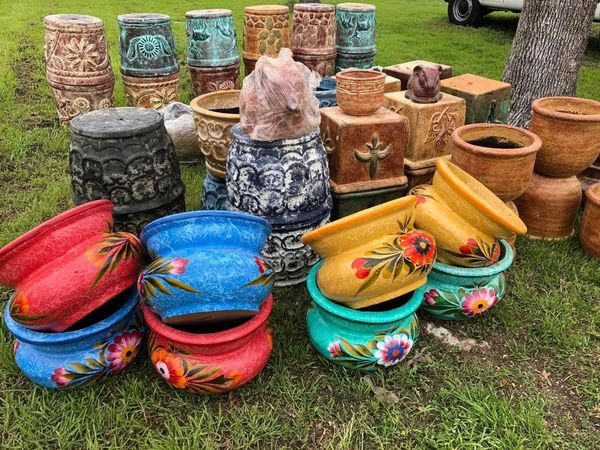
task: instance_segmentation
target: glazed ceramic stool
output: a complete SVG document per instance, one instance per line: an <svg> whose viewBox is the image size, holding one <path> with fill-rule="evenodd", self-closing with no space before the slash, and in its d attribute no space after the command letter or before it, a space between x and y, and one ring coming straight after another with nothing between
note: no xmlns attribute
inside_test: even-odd
<svg viewBox="0 0 600 450"><path fill-rule="evenodd" d="M440 75L441 80L452 77L452 67L448 65L440 64L423 60L416 60L384 67L383 71L387 74L401 81L401 90L406 90L408 81L413 72L415 67L419 65L426 66L436 66L438 65L442 67L442 71Z"/></svg>
<svg viewBox="0 0 600 450"><path fill-rule="evenodd" d="M291 43L294 60L302 63L323 77L332 76L335 68L336 52L335 42L336 36L335 6L331 5L315 3L306 4L301 3L294 5L293 20L293 27Z"/></svg>
<svg viewBox="0 0 600 450"><path fill-rule="evenodd" d="M368 69L373 67L376 53L376 7L373 5L358 3L342 3L337 5L336 10L336 50L337 52L335 73L349 68Z"/></svg>

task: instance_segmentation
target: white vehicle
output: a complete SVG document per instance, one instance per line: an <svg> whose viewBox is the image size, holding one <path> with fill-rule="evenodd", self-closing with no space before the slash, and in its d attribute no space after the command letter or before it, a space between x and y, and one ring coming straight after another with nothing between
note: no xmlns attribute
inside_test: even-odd
<svg viewBox="0 0 600 450"><path fill-rule="evenodd" d="M477 25L486 14L493 11L504 11L521 12L525 0L445 0L448 4L448 15L450 22L454 24L467 26L472 25ZM600 1L593 20L600 21Z"/></svg>

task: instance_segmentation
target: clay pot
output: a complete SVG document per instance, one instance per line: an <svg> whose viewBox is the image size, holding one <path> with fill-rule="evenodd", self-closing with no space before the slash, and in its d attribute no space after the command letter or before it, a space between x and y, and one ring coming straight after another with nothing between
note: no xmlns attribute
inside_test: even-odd
<svg viewBox="0 0 600 450"><path fill-rule="evenodd" d="M71 209L43 223L0 249L0 284L15 289L15 293L10 303L10 313L13 319L31 329L61 332L67 329L85 316L134 284L141 259L142 248L136 237L128 233L114 233L110 231L112 204L107 200L99 200Z"/></svg>
<svg viewBox="0 0 600 450"><path fill-rule="evenodd" d="M568 238L574 234L574 226L580 206L582 197L581 186L576 176L568 178L557 178L547 177L534 173L530 184L522 196L514 201L523 220L528 228L527 237L534 239L559 240Z"/></svg>
<svg viewBox="0 0 600 450"><path fill-rule="evenodd" d="M193 92L195 97L212 92L235 90L240 89L240 64L238 63L232 65L223 67L197 67L189 66L189 70L192 82Z"/></svg>
<svg viewBox="0 0 600 450"><path fill-rule="evenodd" d="M316 55L308 55L294 54L293 56L294 60L303 64L308 67L312 71L316 72L323 77L331 77L335 72L335 66L336 58L335 54L331 55L320 56Z"/></svg>
<svg viewBox="0 0 600 450"><path fill-rule="evenodd" d="M381 72L370 70L354 70L350 69L336 74L337 90L336 94L338 105L344 112L350 115L362 116L372 114L382 107L384 102L384 87L386 75Z"/></svg>
<svg viewBox="0 0 600 450"><path fill-rule="evenodd" d="M438 247L438 260L446 264L464 267L479 267L492 265L497 262L501 252L499 240L511 237L514 233L521 235L526 234L527 228L521 219L503 202L482 184L457 166L446 160L438 160L436 163L437 171L434 176L432 186L423 185L413 189L412 193L418 197L416 212L415 225L433 235Z"/></svg>
<svg viewBox="0 0 600 450"><path fill-rule="evenodd" d="M422 288L393 301L378 306L387 305L388 309L377 307L370 310L355 310L332 302L320 291L317 282L317 275L323 262L320 262L309 274L307 285L312 301L306 317L308 333L312 344L323 357L334 363L348 368L369 371L390 367L406 359L419 338L418 320L416 312L422 302L423 294Z"/></svg>
<svg viewBox="0 0 600 450"><path fill-rule="evenodd" d="M452 135L453 148L451 161L478 180L502 200L506 202L512 201L523 193L531 181L536 155L542 144L540 138L534 134L526 130L506 125L492 124L474 124L461 127L455 130Z"/></svg>
<svg viewBox="0 0 600 450"><path fill-rule="evenodd" d="M291 44L295 60L302 63L322 76L330 76L334 74L336 54L335 39L336 32L335 5L330 5L314 3L304 4L300 3L294 6L292 40Z"/></svg>
<svg viewBox="0 0 600 450"><path fill-rule="evenodd" d="M600 103L592 100L569 97L549 97L536 100L532 105L532 119L530 129L542 139L542 147L537 156L535 170L542 175L553 177L567 178L580 173L592 164L600 153L600 147L598 143L600 135Z"/></svg>
<svg viewBox="0 0 600 450"><path fill-rule="evenodd" d="M232 129L240 120L239 110L241 90L230 90L204 94L194 99L190 104L194 112L194 117L197 129L197 134L200 150L204 154L207 171L220 178L225 178L227 157L231 144L230 134Z"/></svg>
<svg viewBox="0 0 600 450"><path fill-rule="evenodd" d="M162 77L131 77L124 75L122 77L124 89L129 106L160 110L171 103L180 101L179 81L180 79L179 72L174 74Z"/></svg>
<svg viewBox="0 0 600 450"><path fill-rule="evenodd" d="M582 190L585 192L593 185L600 182L600 158L598 158L591 166L578 175L580 181L582 186Z"/></svg>
<svg viewBox="0 0 600 450"><path fill-rule="evenodd" d="M600 259L600 183L588 187L586 194L587 200L580 228L579 237L583 249L589 254L596 258Z"/></svg>
<svg viewBox="0 0 600 450"><path fill-rule="evenodd" d="M336 68L336 72L349 68L353 68L368 69L372 67L376 51L376 7L373 5L358 3L342 3L337 5L336 10L336 49L337 53Z"/></svg>
<svg viewBox="0 0 600 450"><path fill-rule="evenodd" d="M270 292L274 281L273 269L258 256L271 230L268 222L261 218L239 213L222 211L195 211L164 217L148 224L141 233L141 239L152 258L152 262L142 271L138 281L138 288L141 299L168 324L185 324L219 322L249 317L257 313L262 302Z"/></svg>
<svg viewBox="0 0 600 450"><path fill-rule="evenodd" d="M52 91L52 95L59 119L60 123L65 126L69 125L71 120L80 114L100 109L110 108L114 106L115 99L114 94L114 81L101 85L65 85L48 81Z"/></svg>
<svg viewBox="0 0 600 450"><path fill-rule="evenodd" d="M206 210L226 210L227 198L227 191L225 179L216 176L209 172L207 172L204 180L201 201L201 209Z"/></svg>
<svg viewBox="0 0 600 450"><path fill-rule="evenodd" d="M267 323L273 304L273 299L270 294L263 303L258 314L241 324L216 327L203 326L197 330L191 328L179 329L173 328L161 322L158 316L146 306L142 307L144 318L149 328L148 351L153 366L158 375L172 387L178 389L183 389L195 394L216 394L226 392L241 386L255 378L267 364L272 350L272 335Z"/></svg>
<svg viewBox="0 0 600 450"><path fill-rule="evenodd" d="M52 389L75 388L119 373L131 365L137 355L143 339L144 329L137 319L137 293L132 289L123 293L99 310L95 312L68 331L56 333L34 331L16 321L11 315L11 304L5 306L4 319L7 328L16 339L13 349L16 364L26 377L38 385Z"/></svg>
<svg viewBox="0 0 600 450"><path fill-rule="evenodd" d="M413 196L407 196L351 215L331 223L302 236L302 241L312 247L324 260L318 271L317 280L320 291L328 298L351 308L362 308L384 302L412 291L423 285L436 257L436 245L432 236L413 227L415 203L417 199Z"/></svg>
<svg viewBox="0 0 600 450"><path fill-rule="evenodd" d="M186 12L187 62L189 66L198 67L221 67L239 64L240 60L238 51L236 31L232 17L232 11L227 9L206 9Z"/></svg>

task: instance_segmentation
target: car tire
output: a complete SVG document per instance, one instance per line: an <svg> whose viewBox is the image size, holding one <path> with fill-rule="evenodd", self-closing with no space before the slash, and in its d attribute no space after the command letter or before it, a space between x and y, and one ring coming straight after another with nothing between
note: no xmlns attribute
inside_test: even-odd
<svg viewBox="0 0 600 450"><path fill-rule="evenodd" d="M486 12L484 7L482 7L478 0L449 0L448 5L448 15L449 21L453 24L465 26L476 26L480 24Z"/></svg>

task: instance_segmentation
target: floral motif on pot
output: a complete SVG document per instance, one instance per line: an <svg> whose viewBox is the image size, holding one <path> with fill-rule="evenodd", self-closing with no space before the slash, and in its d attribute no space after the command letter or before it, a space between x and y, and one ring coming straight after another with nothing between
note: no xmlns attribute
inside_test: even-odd
<svg viewBox="0 0 600 450"><path fill-rule="evenodd" d="M154 261L143 270L139 277L137 285L139 294L146 304L152 305L152 299L157 296L158 291L168 296L173 296L177 290L182 290L187 292L196 293L201 295L202 293L191 286L178 279L177 276L186 273L187 267L189 260L177 257L178 258L159 258Z"/></svg>
<svg viewBox="0 0 600 450"><path fill-rule="evenodd" d="M165 37L160 35L142 35L131 39L126 55L126 57L129 61L133 61L139 57L147 59L153 59L165 56L171 56L173 52L169 43Z"/></svg>
<svg viewBox="0 0 600 450"><path fill-rule="evenodd" d="M424 143L434 142L435 149L436 153L441 153L445 149L452 134L459 125L459 117L457 112L449 112L449 108L445 108L445 109L433 115L430 123L429 130Z"/></svg>
<svg viewBox="0 0 600 450"><path fill-rule="evenodd" d="M88 261L100 268L95 280L95 284L106 274L111 274L119 265L121 261L125 261L131 259L135 261L140 260L142 252L142 247L140 242L133 234L126 232L106 232L103 239L85 251L85 255Z"/></svg>
<svg viewBox="0 0 600 450"><path fill-rule="evenodd" d="M36 315L30 314L29 301L25 293L17 290L13 296L10 301L10 314L13 319L18 322L24 324L42 319L48 316L47 314L40 314Z"/></svg>

